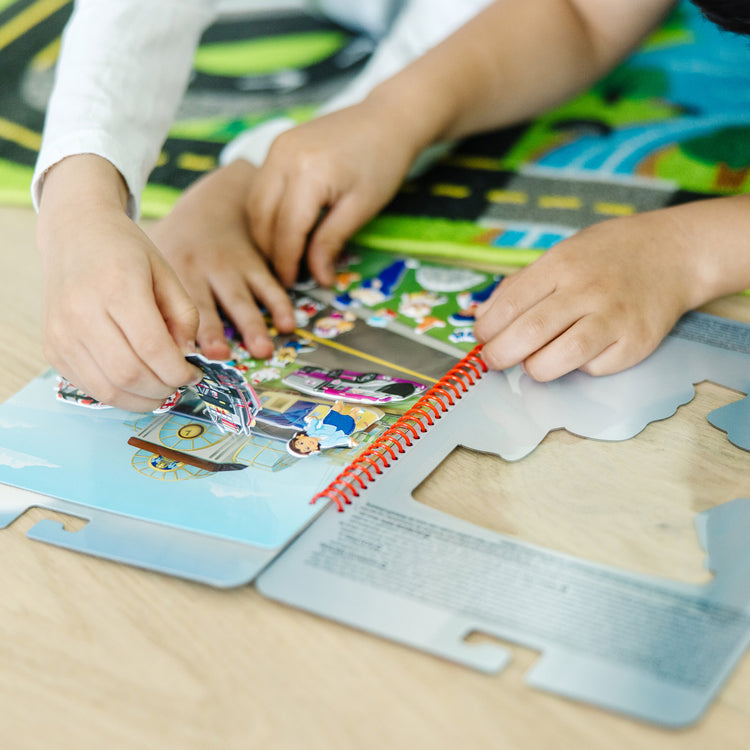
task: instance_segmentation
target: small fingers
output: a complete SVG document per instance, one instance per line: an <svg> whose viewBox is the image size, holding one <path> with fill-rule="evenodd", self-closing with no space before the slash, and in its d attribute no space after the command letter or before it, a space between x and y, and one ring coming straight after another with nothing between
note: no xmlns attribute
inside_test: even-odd
<svg viewBox="0 0 750 750"><path fill-rule="evenodd" d="M230 358L231 350L225 335L224 324L220 316L215 299L208 284L204 282L197 285L192 285L191 294L199 313L199 324L196 341L202 353L209 359L224 360Z"/></svg>
<svg viewBox="0 0 750 750"><path fill-rule="evenodd" d="M80 362L81 356L80 351L77 358L81 367L82 374L75 368L64 367L56 370L61 374L71 383L87 395L106 405L127 411L145 413L160 407L166 396L155 399L147 398L118 389L106 376L93 358L86 352L87 362Z"/></svg>
<svg viewBox="0 0 750 750"><path fill-rule="evenodd" d="M252 356L259 358L265 358L271 355L273 351L273 345L265 321L246 284L242 278L214 286L217 298L223 309L236 326L245 346Z"/></svg>
<svg viewBox="0 0 750 750"><path fill-rule="evenodd" d="M535 269L533 265L503 279L487 300L476 308L476 322L473 330L478 342L487 343L533 308L555 292L554 282L546 276L535 273Z"/></svg>
<svg viewBox="0 0 750 750"><path fill-rule="evenodd" d="M535 304L520 312L520 304L517 309L498 302L486 310L484 316L475 324L475 337L484 344L482 355L489 368L501 370L510 367L523 361L571 327L582 315L572 304L567 304L557 295L551 294ZM500 321L510 318L509 324L501 325Z"/></svg>
<svg viewBox="0 0 750 750"><path fill-rule="evenodd" d="M266 258L271 258L273 251L275 229L278 222L278 211L286 189L286 179L266 167L261 169L251 189L247 207L248 220L254 244Z"/></svg>
<svg viewBox="0 0 750 750"><path fill-rule="evenodd" d="M112 320L107 322L101 329L106 329L109 345L106 352L93 353L86 343L80 342L66 347L67 357L57 359L54 363L56 370L82 391L107 405L130 411L144 412L156 409L178 386L162 382L149 367L140 360Z"/></svg>
<svg viewBox="0 0 750 750"><path fill-rule="evenodd" d="M196 338L199 322L199 311L182 285L175 274L160 259L157 263L161 265L162 269L154 269L154 298L169 332L177 347L184 354L194 351Z"/></svg>
<svg viewBox="0 0 750 750"><path fill-rule="evenodd" d="M374 214L374 210L357 193L350 193L337 202L320 221L311 238L308 249L308 265L313 276L321 285L330 286L335 282L335 259L341 252L345 244L356 231Z"/></svg>
<svg viewBox="0 0 750 750"><path fill-rule="evenodd" d="M577 369L588 371L588 367L607 351L623 353L623 349L608 326L602 319L588 314L553 338L546 344L524 359L524 368L531 377L540 382L550 381ZM606 374L602 371L588 374ZM622 364L615 369L624 369Z"/></svg>
<svg viewBox="0 0 750 750"><path fill-rule="evenodd" d="M321 192L320 185L306 181L296 180L288 184L288 188L278 209L272 248L272 258L275 271L282 284L289 287L297 280L300 261L307 249L308 241L320 218L322 212L326 207L326 198Z"/></svg>
<svg viewBox="0 0 750 750"><path fill-rule="evenodd" d="M181 350L174 341L156 304L143 303L133 310L124 300L111 306L110 313L111 327L119 331L122 340L119 346L103 348L98 354L97 360L105 372L109 373L112 381L126 391L157 399L166 388L165 398L178 387L200 379L200 371L185 360L186 351ZM108 341L104 333L94 334L94 341Z"/></svg>
<svg viewBox="0 0 750 750"><path fill-rule="evenodd" d="M677 321L678 316L666 317L662 326L649 329L645 326L631 328L579 368L585 372L594 376L606 375L615 373L636 365L652 353Z"/></svg>
<svg viewBox="0 0 750 750"><path fill-rule="evenodd" d="M260 259L249 259L243 275L234 273L217 275L211 278L211 284L215 295L225 312L238 329L244 344L253 357L262 358L270 356L273 352L273 345L264 316L260 310L256 298L268 309L278 329L287 333L295 328L294 312L290 299L285 291ZM218 315L213 317L218 321Z"/></svg>
<svg viewBox="0 0 750 750"><path fill-rule="evenodd" d="M265 273L248 276L247 282L256 297L266 308L270 314L277 329L284 333L292 332L296 325L294 308L288 294L269 271L264 268Z"/></svg>

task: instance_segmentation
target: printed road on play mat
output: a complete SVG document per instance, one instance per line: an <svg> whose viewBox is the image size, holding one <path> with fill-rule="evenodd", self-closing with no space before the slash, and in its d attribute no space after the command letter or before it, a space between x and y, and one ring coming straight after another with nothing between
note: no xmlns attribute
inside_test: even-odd
<svg viewBox="0 0 750 750"><path fill-rule="evenodd" d="M417 179L407 183L390 205L355 237L360 245L406 253L523 265L576 230L606 218L632 214L703 197L747 191L750 184L750 52L745 39L721 32L703 19L692 5L684 1L633 56L584 94L529 123L468 139ZM302 121L361 69L372 50L372 41L296 9L250 9L239 19L234 8L231 18L222 16L202 37L189 87L144 196L144 215L163 216L185 187L216 164L220 149L236 134L273 116L284 115ZM72 10L71 0L0 0L0 203L29 204L29 182L40 143L45 108L52 84L61 31Z"/></svg>

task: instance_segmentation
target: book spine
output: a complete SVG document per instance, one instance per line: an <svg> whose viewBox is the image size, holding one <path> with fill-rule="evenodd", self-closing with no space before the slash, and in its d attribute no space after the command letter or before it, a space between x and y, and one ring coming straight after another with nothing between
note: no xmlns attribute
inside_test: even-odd
<svg viewBox="0 0 750 750"><path fill-rule="evenodd" d="M321 499L333 501L340 511L371 484L386 469L417 440L432 427L442 414L448 411L488 369L480 354L482 348L478 345L453 367L369 447L338 475L327 487L312 498L311 504Z"/></svg>

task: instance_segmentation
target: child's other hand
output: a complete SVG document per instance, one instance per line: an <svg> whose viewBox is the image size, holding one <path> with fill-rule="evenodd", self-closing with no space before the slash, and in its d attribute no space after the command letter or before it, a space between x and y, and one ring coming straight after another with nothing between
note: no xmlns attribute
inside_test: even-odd
<svg viewBox="0 0 750 750"><path fill-rule="evenodd" d="M200 179L181 196L171 213L151 228L148 233L170 262L198 309L200 317L197 340L202 352L211 359L227 359L230 352L217 306L221 308L238 330L245 346L253 357L264 358L273 354L273 344L256 300L268 309L279 331L288 332L294 329L295 323L293 307L287 294L270 271L264 259L254 248L250 235L246 210L247 193L258 171L250 162L239 160L215 170Z"/></svg>
<svg viewBox="0 0 750 750"><path fill-rule="evenodd" d="M521 362L535 380L549 381L578 368L592 375L611 374L636 364L652 352L682 314L707 300L701 288L699 251L691 250L667 210L607 221L584 230L552 248L530 266L504 279L490 298L478 308L474 335L483 344L483 358L492 369L503 369Z"/></svg>
<svg viewBox="0 0 750 750"><path fill-rule="evenodd" d="M157 407L178 387L200 379L200 371L185 360L185 354L193 349L197 324L197 312L172 270L142 231L120 210L108 213L93 211L68 214L53 226L40 221L38 243L43 262L44 294L43 332L45 355L52 366L80 389L106 404L132 411L149 411Z"/></svg>
<svg viewBox="0 0 750 750"><path fill-rule="evenodd" d="M334 279L334 260L352 234L377 213L396 192L416 154L398 120L405 113L389 113L367 101L300 125L282 134L275 140L251 190L249 209L253 236L284 285L291 286L296 279L301 258L307 249L308 267L314 278L323 285L331 285Z"/></svg>

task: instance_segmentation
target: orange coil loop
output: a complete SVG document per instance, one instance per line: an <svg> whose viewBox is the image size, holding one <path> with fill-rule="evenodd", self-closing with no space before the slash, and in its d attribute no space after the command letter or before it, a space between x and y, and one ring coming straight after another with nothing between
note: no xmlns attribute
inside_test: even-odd
<svg viewBox="0 0 750 750"><path fill-rule="evenodd" d="M383 450L383 446L376 442L371 448L372 453L378 458L382 461L383 468L390 468L390 463Z"/></svg>
<svg viewBox="0 0 750 750"><path fill-rule="evenodd" d="M363 456L360 456L355 462L352 466L352 468L355 468L364 473L367 477L369 482L375 481L372 475L367 467L361 465Z"/></svg>
<svg viewBox="0 0 750 750"><path fill-rule="evenodd" d="M398 423L391 428L396 433L401 436L406 443L407 446L411 446L412 443L408 435L401 431L400 427L400 423Z"/></svg>
<svg viewBox="0 0 750 750"><path fill-rule="evenodd" d="M475 385L475 379L464 365L460 370L463 379L468 380L468 385Z"/></svg>
<svg viewBox="0 0 750 750"><path fill-rule="evenodd" d="M350 465L333 480L332 484L344 480L344 477L350 477L358 481L361 489L363 490L367 488L367 486L364 481L359 474L355 474L353 470L355 465Z"/></svg>
<svg viewBox="0 0 750 750"><path fill-rule="evenodd" d="M345 503L350 504L351 500L339 490L330 486L327 489L317 494L311 499L310 503L315 504L319 498L324 498L327 500L333 501L337 506L339 512L343 512ZM341 501L337 495L341 496L344 500L344 502Z"/></svg>
<svg viewBox="0 0 750 750"><path fill-rule="evenodd" d="M352 494L356 497L360 496L359 495L359 490L351 483L342 477L343 478L338 478L333 482L331 486L333 486L337 484L341 484L347 487ZM363 488L367 487L363 483Z"/></svg>
<svg viewBox="0 0 750 750"><path fill-rule="evenodd" d="M445 383L444 380L437 384L434 389L433 397L437 399L440 403L442 407L442 411L447 411L447 406L437 394L443 395L446 397L450 406L453 406L455 403L451 394L442 387Z"/></svg>
<svg viewBox="0 0 750 750"><path fill-rule="evenodd" d="M435 423L429 413L425 411L417 404L411 409L416 413L425 418L428 424L431 426Z"/></svg>
<svg viewBox="0 0 750 750"><path fill-rule="evenodd" d="M463 361L467 366L473 367L475 363L479 364L482 373L486 373L489 369L481 356L481 344L472 350ZM476 376L481 377L480 373L478 371Z"/></svg>
<svg viewBox="0 0 750 750"><path fill-rule="evenodd" d="M367 488L367 486L359 473L355 474L352 470L352 472L343 472L348 476L350 475L359 482L360 486L363 490Z"/></svg>
<svg viewBox="0 0 750 750"><path fill-rule="evenodd" d="M420 433L424 433L427 432L427 427L421 417L423 415L417 415L412 408L404 417L404 421L408 423L412 426L418 428Z"/></svg>
<svg viewBox="0 0 750 750"><path fill-rule="evenodd" d="M456 383L460 387L463 392L467 392L468 387L463 377L459 377L458 373L454 373L451 378L446 380L446 384L448 387L456 388L456 390L454 392L457 398L461 398L460 392L458 390L456 387Z"/></svg>
<svg viewBox="0 0 750 750"><path fill-rule="evenodd" d="M382 441L377 444L380 449L381 447L384 451L387 450L389 454L392 461L398 460L398 457L393 449L392 444L386 441L385 438L386 436L384 434Z"/></svg>
<svg viewBox="0 0 750 750"><path fill-rule="evenodd" d="M401 426L405 427L410 430L412 434L415 439L419 439L420 436L416 428L413 423L416 420L419 425L422 432L425 432L426 430L419 421L412 417L407 413L401 421L402 422Z"/></svg>
<svg viewBox="0 0 750 750"><path fill-rule="evenodd" d="M405 451L401 441L396 438L392 426L388 430L383 437L385 439L391 440L393 445L397 448L400 454L404 453Z"/></svg>
<svg viewBox="0 0 750 750"><path fill-rule="evenodd" d="M374 450L374 446L370 446L360 457L360 462L367 463L374 468L377 475L382 474L382 470L377 461L370 457L372 454L376 460L381 455ZM368 474L368 478L372 481L371 475ZM367 473L368 473L364 467L360 467Z"/></svg>
<svg viewBox="0 0 750 750"><path fill-rule="evenodd" d="M426 408L430 408L436 420L441 418L441 412L443 409L438 409L431 399L432 397L430 394L430 398L423 399L424 403L420 402L414 407ZM441 407L444 405L440 402Z"/></svg>

